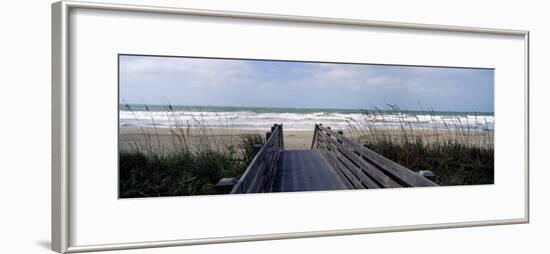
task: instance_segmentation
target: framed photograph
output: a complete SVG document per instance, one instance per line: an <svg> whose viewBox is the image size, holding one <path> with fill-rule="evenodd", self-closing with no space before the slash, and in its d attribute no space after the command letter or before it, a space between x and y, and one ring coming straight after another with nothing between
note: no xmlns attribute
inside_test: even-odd
<svg viewBox="0 0 550 254"><path fill-rule="evenodd" d="M52 5L53 112L52 127L52 249L61 253L311 237L523 223L529 222L528 127L529 46L528 31L311 17L63 1Z"/></svg>

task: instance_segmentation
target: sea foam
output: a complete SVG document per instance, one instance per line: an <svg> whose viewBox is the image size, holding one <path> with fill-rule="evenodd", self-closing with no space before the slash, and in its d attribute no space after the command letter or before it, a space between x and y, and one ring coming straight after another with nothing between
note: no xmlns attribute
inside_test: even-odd
<svg viewBox="0 0 550 254"><path fill-rule="evenodd" d="M388 113L372 115L357 113L322 112L293 113L285 112L273 112L261 113L249 111L206 112L200 111L138 111L120 110L119 115L119 127L124 128L147 127L168 128L178 125L179 126L225 127L237 129L258 130L263 131L269 129L274 123L284 123L284 130L313 130L315 124L319 123L337 129L343 129L367 121L377 127L399 128L403 125L426 129L437 128L451 129L466 128L473 130L494 130L494 116L490 115L458 114L447 114L428 113L422 114Z"/></svg>

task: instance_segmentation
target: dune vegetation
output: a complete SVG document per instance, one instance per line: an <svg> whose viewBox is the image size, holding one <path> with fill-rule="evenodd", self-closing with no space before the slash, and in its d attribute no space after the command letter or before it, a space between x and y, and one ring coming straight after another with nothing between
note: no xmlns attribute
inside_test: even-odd
<svg viewBox="0 0 550 254"><path fill-rule="evenodd" d="M487 122L479 128L471 128L469 123L461 122L460 118L450 119L449 123L444 120L442 125L426 129L423 122L416 116L416 121L405 121L405 116L413 114L394 105L390 105L390 114L402 116L397 127L388 128L377 123L386 121L385 117L388 115L388 111L379 109L369 110L363 110L361 121L349 121L350 131L354 140L361 143L366 147L414 171L429 170L435 174L435 182L441 185L461 185L490 184L494 183L494 131L490 129ZM435 112L431 111L430 116L435 118ZM479 116L480 123L484 120L483 116Z"/></svg>
<svg viewBox="0 0 550 254"><path fill-rule="evenodd" d="M172 143L169 148L160 141L159 130L155 123L153 128L146 128L141 125L137 117L135 117L140 130L140 140L134 140L131 145L134 149L119 152L119 198L125 198L167 196L178 196L216 194L215 185L221 179L227 177L241 177L253 156L252 145L265 143L260 134L246 134L230 141L220 142L216 136L211 134L213 130L202 125L199 117L191 123L181 121L169 103L166 107L166 113L170 120L170 131L172 138ZM190 139L191 135L195 135L194 139L200 142L191 144ZM131 105L125 105L126 110L132 110ZM225 126L220 126L216 128L228 128ZM148 113L150 110L145 106ZM150 119L154 122L152 115Z"/></svg>

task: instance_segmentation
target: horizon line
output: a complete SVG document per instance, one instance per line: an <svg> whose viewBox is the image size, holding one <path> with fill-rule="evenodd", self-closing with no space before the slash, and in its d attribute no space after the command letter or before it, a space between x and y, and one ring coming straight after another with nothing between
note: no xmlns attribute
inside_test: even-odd
<svg viewBox="0 0 550 254"><path fill-rule="evenodd" d="M399 110L386 109L375 106L372 108L329 108L307 107L293 107L271 106L248 106L234 105L230 106L226 105L207 105L185 104L159 104L137 103L120 103L119 101L119 106L130 105L164 106L165 107L169 105L171 106L188 107L216 107L223 108L221 107L230 108L249 108L280 109L309 109L332 110L371 110L394 111L399 111L408 112L412 111L425 112L430 112L453 113L487 113L494 114L494 111L467 111L451 110L419 109L405 109L399 108ZM387 104L386 107L391 105L393 104ZM124 111L120 106L119 109Z"/></svg>

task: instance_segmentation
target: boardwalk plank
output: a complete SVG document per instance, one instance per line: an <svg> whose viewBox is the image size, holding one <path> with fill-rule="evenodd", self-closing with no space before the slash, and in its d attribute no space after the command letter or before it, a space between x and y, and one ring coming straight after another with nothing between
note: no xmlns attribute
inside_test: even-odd
<svg viewBox="0 0 550 254"><path fill-rule="evenodd" d="M285 192L304 191L327 190L337 190L348 189L346 185L331 166L325 161L319 151L315 150L285 150L280 152L278 167L275 176L272 192Z"/></svg>

